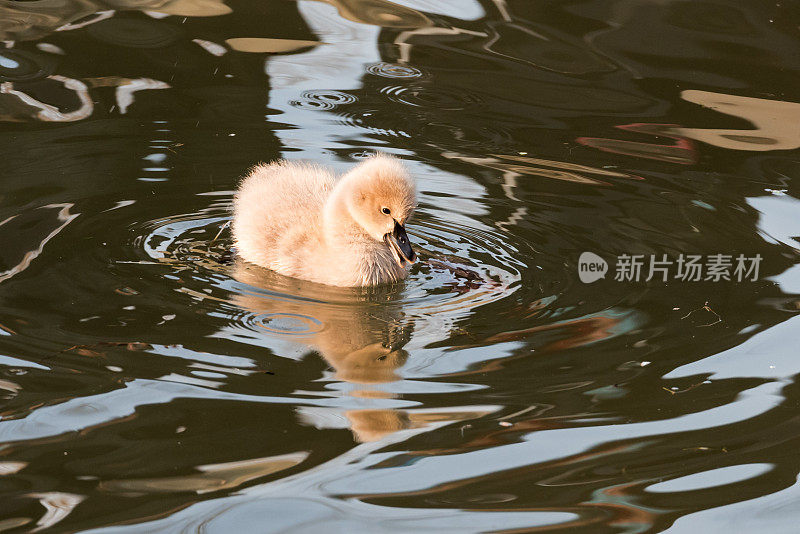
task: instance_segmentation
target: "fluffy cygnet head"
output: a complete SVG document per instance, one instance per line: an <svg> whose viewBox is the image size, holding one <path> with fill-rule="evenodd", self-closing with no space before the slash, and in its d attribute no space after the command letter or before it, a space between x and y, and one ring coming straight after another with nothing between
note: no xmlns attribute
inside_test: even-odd
<svg viewBox="0 0 800 534"><path fill-rule="evenodd" d="M416 262L416 255L411 247L404 225L414 212L416 201L416 194L414 182L402 162L394 157L383 155L376 155L357 166L343 177L341 185L344 200L351 216L364 232L377 241L385 242L392 252L397 262L402 266Z"/></svg>

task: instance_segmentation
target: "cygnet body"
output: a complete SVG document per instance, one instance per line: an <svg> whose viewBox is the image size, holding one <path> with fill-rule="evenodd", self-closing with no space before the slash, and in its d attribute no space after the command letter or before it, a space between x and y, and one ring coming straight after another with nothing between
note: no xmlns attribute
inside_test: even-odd
<svg viewBox="0 0 800 534"><path fill-rule="evenodd" d="M404 166L397 158L378 154L366 160L338 179L328 170L316 165L283 161L255 167L243 180L234 198L233 234L237 251L242 259L285 275L335 286L366 286L387 283L404 278L410 265L417 259L403 226L413 213L416 204L414 182Z"/></svg>

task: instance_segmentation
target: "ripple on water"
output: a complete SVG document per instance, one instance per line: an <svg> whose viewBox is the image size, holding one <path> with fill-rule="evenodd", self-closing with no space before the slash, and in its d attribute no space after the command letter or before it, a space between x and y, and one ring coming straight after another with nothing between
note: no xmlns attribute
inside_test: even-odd
<svg viewBox="0 0 800 534"><path fill-rule="evenodd" d="M342 105L350 104L356 101L356 97L345 92L332 90L314 90L303 92L300 99L290 101L289 104L300 109L319 110L330 110Z"/></svg>
<svg viewBox="0 0 800 534"><path fill-rule="evenodd" d="M316 318L300 314L288 313L244 313L237 317L238 322L246 326L251 329L260 328L272 334L304 336L308 336L316 334L322 331L324 324Z"/></svg>
<svg viewBox="0 0 800 534"><path fill-rule="evenodd" d="M412 238L421 250L420 257L426 262L412 272L406 293L404 312L418 317L433 316L455 320L463 317L475 308L506 298L518 288L524 266L518 257L520 252L506 240L506 236L491 229L460 226L437 219L416 222L411 231Z"/></svg>
<svg viewBox="0 0 800 534"><path fill-rule="evenodd" d="M464 120L455 113L448 118L452 121L432 120L421 123L411 113L397 114L387 118L386 114L379 112L377 108L353 106L336 112L336 121L347 126L360 128L381 136L422 139L427 143L440 149L449 149L460 151L468 147L480 148L483 153L489 150L505 151L516 144L512 130L500 124L480 124Z"/></svg>
<svg viewBox="0 0 800 534"><path fill-rule="evenodd" d="M377 115L375 111L370 109L365 109L358 111L345 111L337 113L337 121L340 123L361 128L382 136L401 137L410 138L411 136L400 124L396 124L391 127L388 124L383 127L373 125Z"/></svg>
<svg viewBox="0 0 800 534"><path fill-rule="evenodd" d="M412 85L408 86L385 86L380 89L380 93L392 101L410 106L432 109L452 111L472 109L481 106L483 102L478 96L461 89L440 85Z"/></svg>
<svg viewBox="0 0 800 534"><path fill-rule="evenodd" d="M512 131L497 124L478 124L470 122L465 122L457 124L450 124L437 121L433 121L422 125L421 136L440 146L461 149L465 147L479 147L483 150L494 148L504 149L515 144L515 140Z"/></svg>
<svg viewBox="0 0 800 534"><path fill-rule="evenodd" d="M421 77L423 74L421 70L413 66L384 62L377 62L366 67L366 72L370 74L387 78L400 79L413 79Z"/></svg>
<svg viewBox="0 0 800 534"><path fill-rule="evenodd" d="M404 284L383 288L332 288L277 275L264 269L248 268L259 272L259 276L242 275L243 271L232 266L229 237L213 240L227 217L196 213L163 218L146 223L134 230L139 234L132 244L151 261L172 266L182 286L181 291L219 302L220 311L237 330L244 329L255 335L267 333L294 336L313 336L330 326L330 318L339 313L368 315L373 312L356 312L352 307L371 303L385 305L402 312L402 321L413 322L415 332L436 331L436 338L442 335L441 329L470 314L475 308L506 298L519 288L524 265L518 257L520 252L507 242L505 235L490 228L470 227L423 214L409 229L422 261L413 268ZM268 310L242 304L254 300L272 300ZM210 282L218 291L211 291Z"/></svg>

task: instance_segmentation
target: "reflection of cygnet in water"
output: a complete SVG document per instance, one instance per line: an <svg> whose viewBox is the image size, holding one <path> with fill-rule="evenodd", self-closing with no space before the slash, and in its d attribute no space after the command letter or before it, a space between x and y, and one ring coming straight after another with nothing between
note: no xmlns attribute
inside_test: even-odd
<svg viewBox="0 0 800 534"><path fill-rule="evenodd" d="M368 290L331 287L286 277L239 260L233 266L233 275L239 282L281 293L279 297L251 292L242 292L232 297L235 303L255 316L266 317L307 317L319 322L319 327L307 334L287 333L286 337L313 347L333 367L337 379L357 384L379 384L400 380L396 372L405 362L408 355L401 347L409 340L412 328L402 323L402 312L396 307L380 303L390 299L399 289L395 287L372 288ZM409 428L411 424L405 412L388 409L368 409L364 410L348 410L343 413L358 441L374 441L399 430ZM387 392L367 387L351 393L362 398L391 396ZM269 329L280 337L279 329Z"/></svg>
<svg viewBox="0 0 800 534"><path fill-rule="evenodd" d="M311 346L334 368L338 379L359 384L374 384L399 380L395 371L405 363L408 354L401 348L410 339L411 326L403 323L400 308L380 303L399 291L398 287L372 288L373 295L365 294L365 290L331 287L290 278L248 264L240 260L234 264L233 276L239 281L257 287L281 292L279 297L253 292L243 292L232 297L235 304L257 316L279 319L283 317L305 317L320 325L307 334L288 331L283 334L266 323L267 328L276 335ZM363 396L381 396L380 392L359 392Z"/></svg>
<svg viewBox="0 0 800 534"><path fill-rule="evenodd" d="M403 410L396 410L388 409L374 410L367 409L363 410L349 410L345 414L350 422L351 429L354 435L359 442L372 442L377 441L386 436L398 431L422 425L411 421L407 412Z"/></svg>
<svg viewBox="0 0 800 534"><path fill-rule="evenodd" d="M404 227L415 209L416 195L414 182L400 160L386 155L377 155L366 160L337 180L328 170L314 165L283 161L255 167L241 184L234 200L233 236L238 254L245 260L285 275L335 286L369 286L382 284L405 278L408 267L417 260Z"/></svg>

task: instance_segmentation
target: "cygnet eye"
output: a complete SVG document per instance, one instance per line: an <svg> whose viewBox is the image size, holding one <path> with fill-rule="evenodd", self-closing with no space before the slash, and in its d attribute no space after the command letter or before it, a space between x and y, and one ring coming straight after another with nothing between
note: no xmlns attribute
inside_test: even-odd
<svg viewBox="0 0 800 534"><path fill-rule="evenodd" d="M381 210L383 214L389 215L391 212L389 208L385 207L384 206Z"/></svg>

